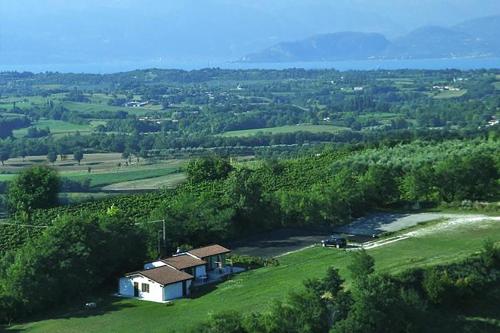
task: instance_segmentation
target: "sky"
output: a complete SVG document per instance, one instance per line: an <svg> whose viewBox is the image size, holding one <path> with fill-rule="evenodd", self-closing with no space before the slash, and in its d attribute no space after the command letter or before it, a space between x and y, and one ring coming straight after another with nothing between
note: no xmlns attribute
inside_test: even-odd
<svg viewBox="0 0 500 333"><path fill-rule="evenodd" d="M212 61L237 59L248 53L253 53L278 42L296 40L320 33L347 31L380 32L392 39L420 26L431 25L451 26L467 19L500 14L500 0L237 0L22 0L0 0L0 63L74 63L108 61L135 61L143 59L158 59L196 61Z"/></svg>

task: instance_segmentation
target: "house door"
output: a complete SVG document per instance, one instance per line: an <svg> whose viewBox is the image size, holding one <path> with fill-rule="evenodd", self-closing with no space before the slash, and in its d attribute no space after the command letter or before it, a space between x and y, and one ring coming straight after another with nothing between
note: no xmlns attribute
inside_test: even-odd
<svg viewBox="0 0 500 333"><path fill-rule="evenodd" d="M182 293L183 297L186 296L187 292L186 287L186 281L183 281L182 284Z"/></svg>
<svg viewBox="0 0 500 333"><path fill-rule="evenodd" d="M134 282L134 297L138 297L139 295L139 284L138 282Z"/></svg>

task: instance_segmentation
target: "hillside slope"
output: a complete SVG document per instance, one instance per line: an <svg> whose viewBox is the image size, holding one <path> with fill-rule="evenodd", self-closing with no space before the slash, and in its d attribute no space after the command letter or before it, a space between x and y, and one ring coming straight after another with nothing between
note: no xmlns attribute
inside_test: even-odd
<svg viewBox="0 0 500 333"><path fill-rule="evenodd" d="M6 332L27 331L37 333L48 332L52 333L65 332L162 332L169 331L184 332L197 323L207 319L209 314L229 310L234 310L243 312L260 311L266 309L273 299L281 299L289 292L303 288L302 281L306 279L323 276L327 268L332 265L340 270L341 275L349 282L350 278L347 268L351 259L350 252L313 247L281 257L279 266L262 268L243 273L191 299L178 300L171 306L135 300L126 300L114 298L103 301L97 309L84 311L78 310L48 319L11 327ZM500 242L500 222L482 220L472 224L466 223L455 223L451 220L418 228L410 232L402 232L411 237L366 250L376 259L376 271L385 273L396 274L410 268L429 266L458 261L478 251L487 237Z"/></svg>

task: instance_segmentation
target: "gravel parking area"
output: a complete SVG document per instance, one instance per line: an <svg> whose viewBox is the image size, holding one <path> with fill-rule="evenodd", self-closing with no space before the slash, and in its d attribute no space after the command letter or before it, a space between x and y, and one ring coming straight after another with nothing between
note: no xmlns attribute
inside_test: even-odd
<svg viewBox="0 0 500 333"><path fill-rule="evenodd" d="M492 218L481 215L473 214L429 213L417 213L413 214L395 213L376 213L356 220L348 225L335 228L332 232L326 231L309 231L293 229L284 229L258 235L229 245L233 249L234 253L246 255L265 257L274 257L299 250L317 244L331 234L345 234L354 236L349 238L357 243L373 242L372 236L381 234L387 232L393 232L402 230L416 225L420 223L441 219L446 219L450 222L445 225L452 225L458 222L468 223L470 221L489 219L498 220L498 216Z"/></svg>
<svg viewBox="0 0 500 333"><path fill-rule="evenodd" d="M358 219L348 225L335 228L335 232L356 235L367 236L378 235L387 232L394 232L414 226L420 223L441 219L445 219L465 217L474 215L460 214L438 213L418 213L414 214L394 213L376 213Z"/></svg>

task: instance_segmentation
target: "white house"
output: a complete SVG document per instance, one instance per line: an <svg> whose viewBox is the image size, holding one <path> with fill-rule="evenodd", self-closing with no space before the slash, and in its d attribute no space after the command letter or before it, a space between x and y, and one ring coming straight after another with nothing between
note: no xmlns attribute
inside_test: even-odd
<svg viewBox="0 0 500 333"><path fill-rule="evenodd" d="M181 298L189 294L193 276L184 272L176 270L168 266L162 266L146 270L129 273L124 277L120 279L119 286L119 292L121 296L134 297L151 301L160 302L164 302L172 299Z"/></svg>
<svg viewBox="0 0 500 333"><path fill-rule="evenodd" d="M184 297L189 295L192 284L202 284L220 279L223 276L232 272L232 268L225 266L225 256L231 251L219 245L213 245L205 247L196 249L174 255L170 257L151 262L144 265L144 270L129 273L120 279L119 284L119 295L126 297L133 297L150 301L161 302L165 302L170 300Z"/></svg>

